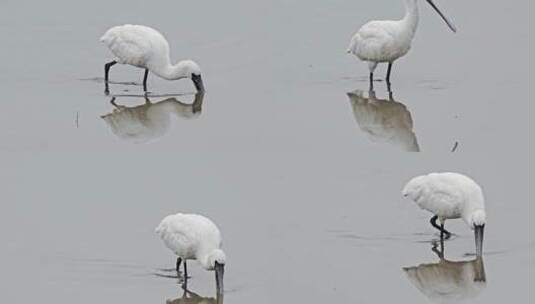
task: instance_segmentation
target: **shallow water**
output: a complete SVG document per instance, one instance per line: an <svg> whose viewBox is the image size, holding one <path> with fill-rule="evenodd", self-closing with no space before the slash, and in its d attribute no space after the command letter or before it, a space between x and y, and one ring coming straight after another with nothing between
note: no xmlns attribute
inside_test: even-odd
<svg viewBox="0 0 535 304"><path fill-rule="evenodd" d="M436 235L428 223L430 216L400 197L400 189L411 176L431 171L460 171L472 176L485 187L489 220L486 231L484 265L486 284L477 290L473 303L504 303L514 294L516 299L528 299L535 270L535 239L529 228L535 208L531 202L532 138L531 65L526 60L535 50L531 37L532 4L499 2L482 4L464 1L436 1L460 28L454 35L426 5L421 3L421 23L411 53L393 66L393 99L409 113L420 153L406 153L394 142L371 137L362 128L347 93L362 90L367 97L367 67L344 53L351 34L370 17L394 18L402 15L402 3L383 1L274 1L259 3L240 0L217 3L164 1L154 5L139 1L41 2L26 10L23 2L5 1L0 12L0 36L4 37L0 79L4 89L0 125L0 180L3 205L0 236L5 246L0 253L2 297L6 303L32 302L79 303L109 302L160 303L182 297L176 278L165 277L175 260L152 231L162 217L176 211L201 213L213 218L223 231L228 262L225 278L225 303L332 302L383 303L389 301L428 303L428 297L416 287L403 269L441 261L431 249ZM127 22L153 25L169 38L174 59L191 58L200 62L207 91L197 112L185 105L194 102L193 87L189 81L169 82L149 76L150 103L156 104L172 97L152 116L146 111L118 121L120 125L151 121L165 122L153 129L142 123L120 137L101 116L120 110L103 93L103 64L112 57L97 39L110 26ZM142 71L125 66L112 68L110 89L118 106L143 108L146 100L141 94ZM444 244L447 261L473 261L473 236L460 221L446 224L457 236ZM214 297L214 277L192 264L189 288L203 297ZM376 99L389 100L384 81L375 83ZM444 283L452 277L438 275Z"/></svg>

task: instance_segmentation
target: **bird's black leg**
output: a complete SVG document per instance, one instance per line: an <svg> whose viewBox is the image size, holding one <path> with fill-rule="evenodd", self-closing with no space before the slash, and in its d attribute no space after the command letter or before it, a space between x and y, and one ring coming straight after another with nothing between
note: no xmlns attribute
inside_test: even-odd
<svg viewBox="0 0 535 304"><path fill-rule="evenodd" d="M436 222L438 218L438 216L436 215L432 217L430 221L431 225L437 229L441 232L441 239L449 239L451 235L451 233L444 229L444 225L442 223L440 227Z"/></svg>
<svg viewBox="0 0 535 304"><path fill-rule="evenodd" d="M441 224L441 237L442 241L444 239L449 239L451 237L451 233L444 229L444 224Z"/></svg>
<svg viewBox="0 0 535 304"><path fill-rule="evenodd" d="M393 63L391 62L389 62L387 71L386 80L388 86L390 86L390 79L391 71Z"/></svg>
<svg viewBox="0 0 535 304"><path fill-rule="evenodd" d="M105 72L105 93L108 94L109 94L108 81L109 77L108 76L110 68L118 62L114 60L115 61L113 61L106 63L104 68Z"/></svg>
<svg viewBox="0 0 535 304"><path fill-rule="evenodd" d="M389 63L388 66L387 74L386 79L387 88L389 95L390 100L393 101L393 94L391 88L391 84L390 79L391 71L393 63Z"/></svg>
<svg viewBox="0 0 535 304"><path fill-rule="evenodd" d="M434 240L432 243L432 251L441 259L445 258L444 257L444 243L442 239L441 238L440 243ZM436 248L440 246L440 248L438 249Z"/></svg>
<svg viewBox="0 0 535 304"><path fill-rule="evenodd" d="M149 70L147 69L145 69L144 77L143 82L143 86L145 93L147 90L147 81Z"/></svg>
<svg viewBox="0 0 535 304"><path fill-rule="evenodd" d="M187 263L185 259L183 264L184 270L184 276L183 274L184 281L182 286L186 291L187 289L187 282L188 278L187 269Z"/></svg>
<svg viewBox="0 0 535 304"><path fill-rule="evenodd" d="M179 268L182 261L183 260L179 257L178 256L176 263L176 269L177 273L179 272Z"/></svg>
<svg viewBox="0 0 535 304"><path fill-rule="evenodd" d="M373 77L373 72L370 72L369 77L370 86L369 90L372 91L374 90L373 82L374 76Z"/></svg>
<svg viewBox="0 0 535 304"><path fill-rule="evenodd" d="M120 108L119 105L117 105L115 101L116 97L112 97L112 99L110 101L111 104L118 109Z"/></svg>

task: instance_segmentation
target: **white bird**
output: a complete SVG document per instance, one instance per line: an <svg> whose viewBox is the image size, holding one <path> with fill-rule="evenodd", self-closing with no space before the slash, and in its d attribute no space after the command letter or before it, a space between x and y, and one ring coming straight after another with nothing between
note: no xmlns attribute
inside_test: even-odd
<svg viewBox="0 0 535 304"><path fill-rule="evenodd" d="M467 176L457 173L448 173L433 173L416 177L410 180L405 186L402 191L403 196L407 197L414 201L419 207L430 212L435 215L431 218L431 224L441 232L441 239L445 234L447 239L451 234L443 228L447 219L456 219L461 218L470 228L474 230L477 256L481 256L483 243L484 229L486 222L485 204L482 189L477 183ZM441 226L436 224L437 219L441 222Z"/></svg>
<svg viewBox="0 0 535 304"><path fill-rule="evenodd" d="M222 249L222 239L221 234L217 226L209 219L201 215L177 213L164 218L155 230L166 246L178 256L176 264L176 269L178 273L181 262L184 264L184 287L187 286L187 260L196 260L205 269L211 271L215 271L215 276L218 296L223 294L223 279L226 256Z"/></svg>
<svg viewBox="0 0 535 304"><path fill-rule="evenodd" d="M105 65L105 75L106 93L108 93L108 77L109 69L117 63L130 65L145 69L143 82L144 90L147 91L146 83L149 71L167 80L175 80L185 78L191 78L198 92L199 91L204 91L204 87L201 76L201 70L198 64L191 60L183 60L174 65L170 62L170 48L168 43L164 36L156 30L147 26L127 24L110 28L100 39L111 51L117 58Z"/></svg>
<svg viewBox="0 0 535 304"><path fill-rule="evenodd" d="M355 118L361 130L367 134L372 141L379 142L386 142L390 144L398 146L405 151L414 152L420 151L416 136L413 130L413 122L411 114L405 105L394 100L391 95L389 100L377 99L374 92L370 91L368 98L364 97L364 93L358 89L353 92L346 93L350 100Z"/></svg>
<svg viewBox="0 0 535 304"><path fill-rule="evenodd" d="M353 54L363 61L368 62L370 73L370 87L373 87L373 75L378 63L388 63L388 69L386 79L388 86L390 83L390 75L392 66L394 61L408 53L411 47L411 43L415 34L418 25L419 15L417 4L417 0L405 0L406 13L403 19L395 21L389 20L375 21L371 21L363 25L352 38L347 52ZM456 28L431 0L426 0L436 11L443 19L452 31L456 32Z"/></svg>
<svg viewBox="0 0 535 304"><path fill-rule="evenodd" d="M475 259L467 261L450 261L441 257L439 263L430 263L412 267L407 267L403 268L404 271L411 283L422 293L433 302L438 303L456 303L467 302L477 297L486 287L486 278L482 256Z"/></svg>
<svg viewBox="0 0 535 304"><path fill-rule="evenodd" d="M148 97L145 97L145 104L133 107L127 107L122 105L118 105L115 101L116 97L113 97L110 102L115 108L113 112L100 116L110 128L113 134L122 139L135 143L145 143L161 137L169 131L171 124L171 117L170 112L179 117L186 119L191 119L196 118L201 114L204 92L196 93L194 102L190 104L183 103L175 98L168 98L155 103L151 103Z"/></svg>

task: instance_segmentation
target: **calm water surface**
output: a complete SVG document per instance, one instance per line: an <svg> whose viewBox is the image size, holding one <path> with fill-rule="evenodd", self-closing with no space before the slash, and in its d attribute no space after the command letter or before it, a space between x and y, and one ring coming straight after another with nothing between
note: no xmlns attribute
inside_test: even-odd
<svg viewBox="0 0 535 304"><path fill-rule="evenodd" d="M394 65L392 102L383 81L375 83L375 97L368 96L367 67L344 53L351 36L368 18L398 18L404 9L400 1L252 1L194 2L52 1L29 3L5 0L0 6L0 35L3 39L0 81L3 87L0 120L1 239L0 264L3 303L86 303L157 303L214 302L214 277L192 263L190 289L198 295L184 299L175 279L166 277L175 260L152 231L163 216L177 211L202 213L214 219L223 231L228 258L225 303L332 303L441 302L505 303L513 294L516 300L529 299L535 270L535 239L530 228L535 210L531 194L534 147L531 63L525 60L534 54L532 4L517 2L436 1L460 29L453 35L428 6L421 2L421 23L411 53ZM461 171L474 177L485 189L489 219L486 233L484 262L473 259L473 234L458 220L447 224L458 235L446 243L443 259L433 251L431 241L437 237L428 223L429 215L401 198L400 189L415 174L441 170ZM190 58L200 62L207 91L200 101L189 81L170 82L149 77L150 100L143 98L140 85L144 71L124 66L112 68L111 80L127 83L110 85L113 98L103 95L103 65L112 55L97 40L108 27L124 23L141 23L160 29L170 41L173 60Z"/></svg>

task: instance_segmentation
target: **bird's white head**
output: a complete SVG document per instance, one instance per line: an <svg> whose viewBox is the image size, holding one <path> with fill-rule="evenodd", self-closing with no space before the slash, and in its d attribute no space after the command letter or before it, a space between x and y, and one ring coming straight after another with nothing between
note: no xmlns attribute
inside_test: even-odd
<svg viewBox="0 0 535 304"><path fill-rule="evenodd" d="M182 60L176 64L174 68L175 70L173 79L187 78L191 78L198 92L204 92L204 87L201 75L201 69L199 65L195 62L191 60Z"/></svg>
<svg viewBox="0 0 535 304"><path fill-rule="evenodd" d="M192 60L181 60L177 65L180 69L183 75L188 78L191 78L192 75L201 75L201 69L199 65L195 62Z"/></svg>
<svg viewBox="0 0 535 304"><path fill-rule="evenodd" d="M222 249L214 249L207 257L207 259L204 265L205 269L210 270L214 270L216 266L216 264L225 265L226 261L226 256Z"/></svg>
<svg viewBox="0 0 535 304"><path fill-rule="evenodd" d="M402 195L409 198L414 201L416 201L423 193L424 188L424 184L426 176L419 176L410 180L405 186L402 191Z"/></svg>
<svg viewBox="0 0 535 304"><path fill-rule="evenodd" d="M208 270L215 270L216 285L217 291L218 296L222 295L224 288L223 281L224 273L224 269L226 261L226 256L224 252L220 249L215 249L208 255L206 260L203 266Z"/></svg>
<svg viewBox="0 0 535 304"><path fill-rule="evenodd" d="M484 230L486 223L486 215L485 210L481 209L476 209L469 214L467 219L465 219L470 228L474 230L475 239L476 247L476 254L478 257L482 256L483 248Z"/></svg>
<svg viewBox="0 0 535 304"><path fill-rule="evenodd" d="M484 226L486 223L486 215L485 211L481 209L477 209L471 213L468 219L468 225L469 225L471 229L475 229L478 226Z"/></svg>

